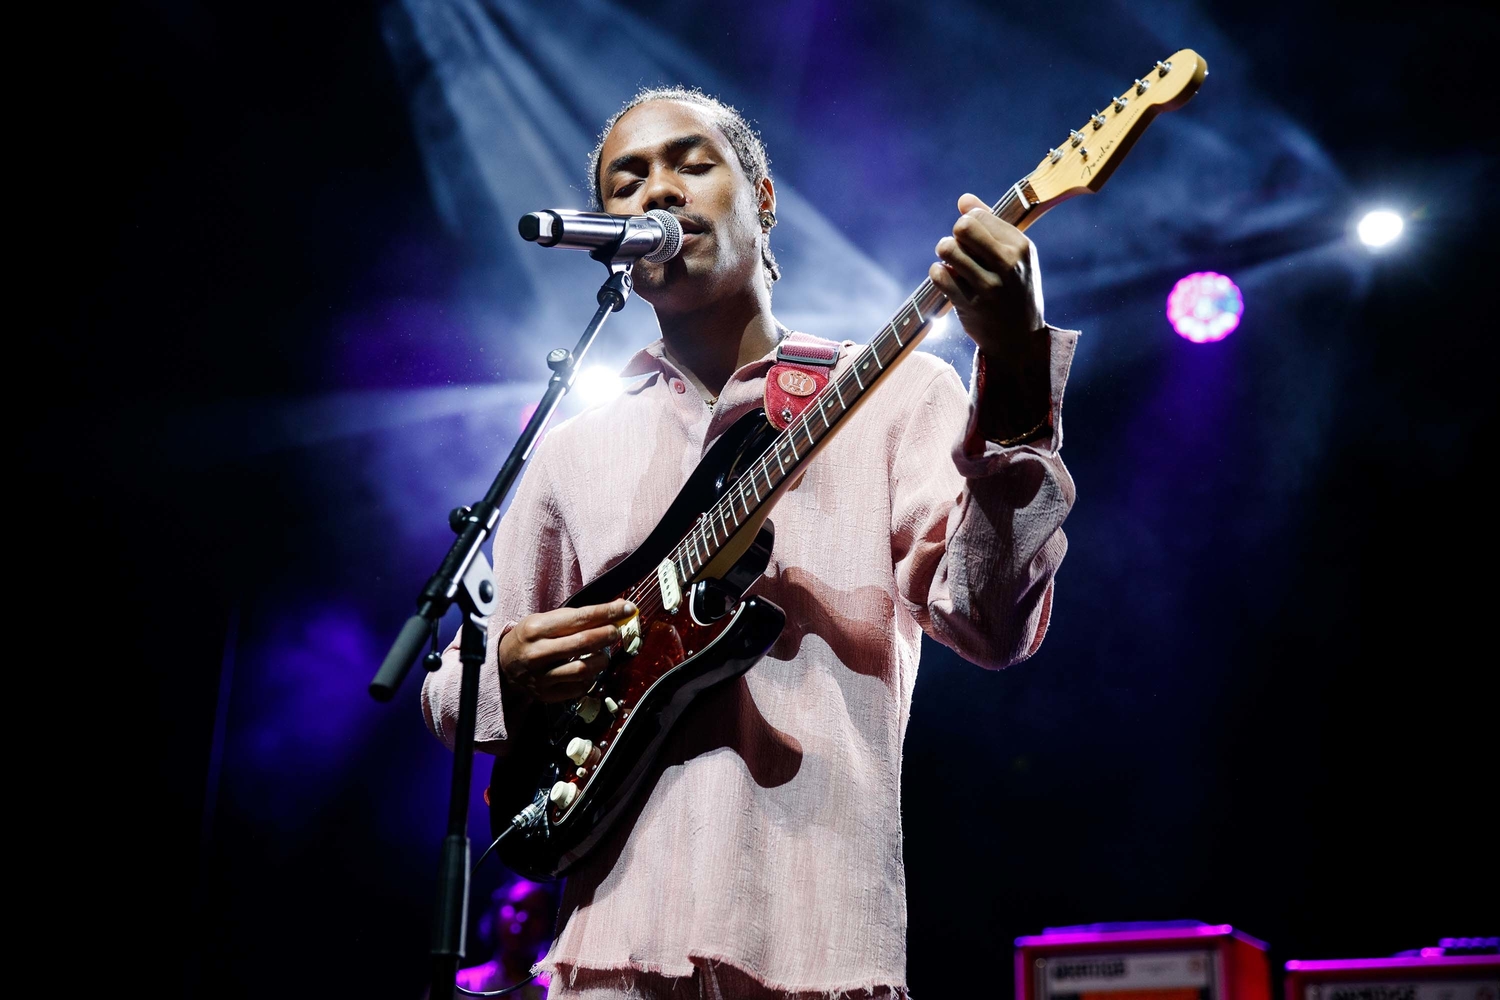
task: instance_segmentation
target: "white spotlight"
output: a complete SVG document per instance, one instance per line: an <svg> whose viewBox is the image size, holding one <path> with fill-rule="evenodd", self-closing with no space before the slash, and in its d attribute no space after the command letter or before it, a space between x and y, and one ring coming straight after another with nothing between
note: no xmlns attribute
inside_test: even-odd
<svg viewBox="0 0 1500 1000"><path fill-rule="evenodd" d="M952 309L941 316L933 320L927 336L934 340L941 339L946 333L949 326L949 320L952 314Z"/></svg>
<svg viewBox="0 0 1500 1000"><path fill-rule="evenodd" d="M1372 248L1384 247L1398 238L1403 231L1404 223L1400 215L1388 210L1376 210L1366 213L1357 225L1357 234L1363 243Z"/></svg>
<svg viewBox="0 0 1500 1000"><path fill-rule="evenodd" d="M574 388L586 406L593 406L606 402L622 392L621 380L610 367L600 364L594 364L583 369L576 377Z"/></svg>

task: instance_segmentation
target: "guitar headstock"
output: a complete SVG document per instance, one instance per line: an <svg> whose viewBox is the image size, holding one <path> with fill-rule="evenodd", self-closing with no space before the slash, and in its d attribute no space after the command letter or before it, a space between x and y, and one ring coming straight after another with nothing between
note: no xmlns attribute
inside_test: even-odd
<svg viewBox="0 0 1500 1000"><path fill-rule="evenodd" d="M1070 134L1044 158L1027 179L1035 194L1037 203L1044 208L1075 195L1099 190L1157 114L1182 106L1196 93L1207 74L1207 63L1193 49L1181 49L1159 63Z"/></svg>

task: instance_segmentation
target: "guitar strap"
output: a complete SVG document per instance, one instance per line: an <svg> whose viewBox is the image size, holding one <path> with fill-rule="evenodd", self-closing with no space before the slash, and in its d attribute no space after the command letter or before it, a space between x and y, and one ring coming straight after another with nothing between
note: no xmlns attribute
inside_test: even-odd
<svg viewBox="0 0 1500 1000"><path fill-rule="evenodd" d="M784 430L816 397L828 384L831 373L839 358L841 347L839 343L794 331L783 338L778 347L776 361L767 373L764 392L765 412L770 423L779 430Z"/></svg>

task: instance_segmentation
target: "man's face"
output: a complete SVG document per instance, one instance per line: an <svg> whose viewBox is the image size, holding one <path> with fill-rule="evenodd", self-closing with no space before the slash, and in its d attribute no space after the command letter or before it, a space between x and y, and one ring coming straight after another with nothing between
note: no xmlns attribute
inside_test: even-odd
<svg viewBox="0 0 1500 1000"><path fill-rule="evenodd" d="M685 237L680 255L662 265L641 261L634 270L635 288L660 312L690 312L761 281L759 201L729 143L706 108L664 98L641 104L620 118L607 137L600 156L600 191L605 212L634 215L657 209L669 210L681 220ZM769 180L764 194L770 196Z"/></svg>

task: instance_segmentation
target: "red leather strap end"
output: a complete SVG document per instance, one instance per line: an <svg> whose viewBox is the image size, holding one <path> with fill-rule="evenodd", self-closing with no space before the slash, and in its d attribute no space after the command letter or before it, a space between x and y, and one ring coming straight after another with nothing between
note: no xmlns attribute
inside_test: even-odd
<svg viewBox="0 0 1500 1000"><path fill-rule="evenodd" d="M841 344L794 331L782 339L777 350L777 361L767 373L764 393L765 411L770 422L779 430L785 430L807 407L827 385L832 371L840 356Z"/></svg>

